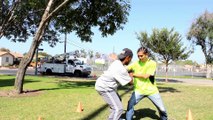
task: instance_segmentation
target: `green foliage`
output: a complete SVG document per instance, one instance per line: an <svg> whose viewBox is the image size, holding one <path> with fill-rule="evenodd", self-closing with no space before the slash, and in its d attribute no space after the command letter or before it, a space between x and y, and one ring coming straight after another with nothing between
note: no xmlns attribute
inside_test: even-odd
<svg viewBox="0 0 213 120"><path fill-rule="evenodd" d="M87 57L87 53L84 49L80 50L81 56L81 57L86 58Z"/></svg>
<svg viewBox="0 0 213 120"><path fill-rule="evenodd" d="M208 11L205 11L203 14L196 19L195 20L192 24L187 35L187 39L190 41L192 41L192 43L196 45L201 46L203 52L205 56L206 62L208 64L213 62L213 13L209 13Z"/></svg>
<svg viewBox="0 0 213 120"><path fill-rule="evenodd" d="M96 58L100 58L101 57L101 53L97 52L96 51L95 56Z"/></svg>
<svg viewBox="0 0 213 120"><path fill-rule="evenodd" d="M194 60L194 62L191 60L178 60L180 61L175 61L176 64L181 65L198 65L198 62L197 64Z"/></svg>
<svg viewBox="0 0 213 120"><path fill-rule="evenodd" d="M89 58L93 58L94 56L94 52L91 50L88 51Z"/></svg>
<svg viewBox="0 0 213 120"><path fill-rule="evenodd" d="M50 57L52 56L45 52L38 52L38 56L39 55L46 57Z"/></svg>
<svg viewBox="0 0 213 120"><path fill-rule="evenodd" d="M6 48L2 47L4 48L0 48L0 51L5 52L10 52L10 50Z"/></svg>
<svg viewBox="0 0 213 120"><path fill-rule="evenodd" d="M1 5L1 13L2 13L0 18L1 26L2 24L0 31L0 37L4 36L12 41L17 42L15 41L24 42L27 40L28 36L33 36L39 23L41 19L42 18L39 18L43 13L45 7L45 1L40 2L42 1L31 0L27 1L25 0L21 2L19 1L4 0ZM43 6L43 10L42 8Z"/></svg>
<svg viewBox="0 0 213 120"><path fill-rule="evenodd" d="M75 31L78 36L83 41L92 41L91 37L94 33L91 30L93 26L97 26L101 32L103 36L107 36L108 34L112 35L118 30L123 28L123 24L127 23L127 18L130 7L128 0L111 0L107 1L101 0L102 1L90 0L91 1L85 0L80 1L76 0L71 0L54 14L47 23L48 27L46 28L43 36L42 37L42 41L47 41L53 48L59 40L59 33L65 33L65 32L69 33ZM4 0L1 5L1 13L0 21L2 26L0 28L0 38L4 36L12 41L17 42L15 41L24 42L27 40L29 36L34 36L37 30L43 14L47 4L50 0L26 0L18 1ZM54 11L63 1L61 0L54 0L53 4L51 7L50 13Z"/></svg>
<svg viewBox="0 0 213 120"><path fill-rule="evenodd" d="M161 61L167 65L171 62L174 61L178 60L182 60L187 59L191 51L186 51L186 47L183 47L183 45L181 42L182 38L180 34L179 33L174 31L174 27L170 30L166 29L168 28L164 28L160 30L158 29L153 29L152 33L149 37L147 33L148 32L141 32L138 36L141 46L144 46L148 48L156 58Z"/></svg>
<svg viewBox="0 0 213 120"><path fill-rule="evenodd" d="M15 82L15 88L17 93L21 93L23 88L23 82L26 69L32 60L36 49L42 41L47 41L53 48L59 40L58 33L66 33L75 32L82 41L91 42L92 40L91 36L95 33L92 32L92 27L98 27L102 34L102 36L112 35L118 30L123 28L122 25L126 23L130 5L128 0L120 0L100 1L90 0L92 1L84 0L79 1L77 0L45 0L41 1L33 0L16 1L6 0L2 1L1 12L2 14L0 20L1 24L0 31L0 38L4 36L9 39L15 42L18 41L25 42L29 36L34 36L31 48L21 61L20 65Z"/></svg>

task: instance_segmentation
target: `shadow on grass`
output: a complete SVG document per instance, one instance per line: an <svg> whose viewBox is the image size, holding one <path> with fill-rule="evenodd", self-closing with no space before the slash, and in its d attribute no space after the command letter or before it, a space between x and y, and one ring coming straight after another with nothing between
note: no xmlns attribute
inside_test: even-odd
<svg viewBox="0 0 213 120"><path fill-rule="evenodd" d="M160 93L169 92L173 93L178 92L182 92L172 87L164 87L166 86L162 87L160 86L164 84L162 83L158 83L158 88ZM133 91L133 86L121 86L117 89L122 90L129 91Z"/></svg>
<svg viewBox="0 0 213 120"><path fill-rule="evenodd" d="M158 120L160 120L160 117L155 113L158 112L149 108L143 108L145 109L140 109L135 111L135 116L133 120L139 120L143 118L146 118L147 117L152 119L153 120L153 119Z"/></svg>
<svg viewBox="0 0 213 120"><path fill-rule="evenodd" d="M43 91L54 90L65 89L69 89L84 88L94 88L95 82L96 81L66 81L62 80L58 82L54 82L58 85L58 87L52 88L44 88L32 90L26 90L23 92L28 93L32 92L30 93ZM27 80L26 82L38 82L36 81L31 81Z"/></svg>
<svg viewBox="0 0 213 120"><path fill-rule="evenodd" d="M15 79L1 79L0 82L0 87L13 86L14 84Z"/></svg>
<svg viewBox="0 0 213 120"><path fill-rule="evenodd" d="M95 109L92 113L87 116L86 116L80 120L91 120L99 114L105 110L105 109L109 107L108 104L106 104L104 105L96 110ZM132 91L127 91L125 92L121 94L120 93L120 97L124 96L124 95L129 93L130 92Z"/></svg>
<svg viewBox="0 0 213 120"><path fill-rule="evenodd" d="M24 93L37 92L41 91L54 90L64 89L81 88L89 88L89 87L93 88L95 84L95 81L60 81L55 83L59 86L58 87L52 88L44 88L38 89L40 88L33 90L24 90ZM13 86L14 86L15 78L11 78L7 79L0 79L0 87ZM29 79L25 79L24 82L24 84L35 82L40 82L39 80L37 81Z"/></svg>
<svg viewBox="0 0 213 120"><path fill-rule="evenodd" d="M15 78L10 78L6 79L0 79L0 87L13 86L14 86ZM24 84L29 83L36 82L40 82L38 81L27 79L25 81L24 79Z"/></svg>
<svg viewBox="0 0 213 120"><path fill-rule="evenodd" d="M151 119L152 120L160 120L160 117L155 113L158 112L149 108L142 108L144 109L139 109L134 111L134 113L133 120L139 120L143 118L147 118L147 117ZM126 112L126 110L124 114L122 114L121 118L126 118L126 113L125 115Z"/></svg>
<svg viewBox="0 0 213 120"><path fill-rule="evenodd" d="M145 109L140 109L135 111L135 116L133 120L139 120L139 119L148 117L152 119L160 120L159 116L156 113L156 111L148 108L143 108ZM93 111L92 113L87 116L86 116L82 119L80 120L89 120L95 118L98 114L102 114L100 113L102 112L109 106L106 104L101 107ZM158 86L159 91L162 92L172 92L172 93L176 92L180 92L180 91L171 87L160 87ZM130 92L132 92L133 88L133 86L123 86L118 88L120 89L118 90L123 90L127 91L125 92L119 96L121 96L121 97ZM122 114L121 118L125 118L125 114ZM87 82L86 86L88 84Z"/></svg>
<svg viewBox="0 0 213 120"><path fill-rule="evenodd" d="M96 81L59 81L58 83L59 89L62 88L60 89L65 89L80 88L90 88L88 87L94 88L95 82ZM181 92L179 91L178 90L171 87L164 87L158 86L159 91L162 92L173 92L171 93L177 92ZM118 90L132 91L133 90L133 86L128 86L128 85L126 86L119 86ZM158 84L161 85L161 83Z"/></svg>
<svg viewBox="0 0 213 120"><path fill-rule="evenodd" d="M34 90L30 90L28 91L37 92L41 91L54 90L65 89L69 89L84 88L91 88L89 87L94 88L95 82L93 81L85 81L87 82L83 81L60 81L55 83L59 86L58 87L52 88L43 88Z"/></svg>
<svg viewBox="0 0 213 120"><path fill-rule="evenodd" d="M79 88L83 88L94 87L95 83L95 81L59 81L58 84L59 87L65 89Z"/></svg>
<svg viewBox="0 0 213 120"><path fill-rule="evenodd" d="M178 92L182 92L178 90L171 87L162 87L158 86L159 92L161 93L168 92L173 93Z"/></svg>

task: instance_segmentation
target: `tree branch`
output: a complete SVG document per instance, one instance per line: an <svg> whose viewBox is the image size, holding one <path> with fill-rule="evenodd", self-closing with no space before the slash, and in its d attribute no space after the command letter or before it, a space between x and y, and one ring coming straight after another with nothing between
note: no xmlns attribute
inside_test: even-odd
<svg viewBox="0 0 213 120"><path fill-rule="evenodd" d="M70 1L68 0L64 0L64 2L62 3L48 15L44 21L47 21L52 18L52 16L56 13L65 5Z"/></svg>
<svg viewBox="0 0 213 120"><path fill-rule="evenodd" d="M9 10L7 15L5 16L9 19L4 19L6 20L2 21L2 24L0 28L0 37L1 39L4 34L4 32L5 30L3 29L7 28L7 24L8 26L11 22L12 21L15 19L14 14L14 12L19 3L21 3L21 0L13 0L14 3L11 9Z"/></svg>

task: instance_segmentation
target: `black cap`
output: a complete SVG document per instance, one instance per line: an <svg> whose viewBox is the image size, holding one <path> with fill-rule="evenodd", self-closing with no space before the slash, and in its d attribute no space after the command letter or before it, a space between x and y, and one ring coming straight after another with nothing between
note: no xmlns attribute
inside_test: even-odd
<svg viewBox="0 0 213 120"><path fill-rule="evenodd" d="M128 56L133 57L133 53L132 50L128 49L129 48L124 48L120 54L118 56L119 59L123 59Z"/></svg>

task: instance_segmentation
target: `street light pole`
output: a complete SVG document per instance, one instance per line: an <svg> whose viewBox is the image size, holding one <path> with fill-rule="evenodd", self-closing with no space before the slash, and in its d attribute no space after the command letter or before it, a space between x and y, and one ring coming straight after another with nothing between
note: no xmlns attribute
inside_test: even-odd
<svg viewBox="0 0 213 120"><path fill-rule="evenodd" d="M65 36L64 45L64 56L65 64L67 62L66 59L66 49L67 37L67 32L65 32ZM66 65L64 65L64 72L66 72Z"/></svg>
<svg viewBox="0 0 213 120"><path fill-rule="evenodd" d="M41 49L37 48L36 51L36 58L35 71L35 75L37 75L37 70L38 72L37 68L38 62L38 51L43 51L43 49Z"/></svg>
<svg viewBox="0 0 213 120"><path fill-rule="evenodd" d="M38 58L38 47L36 50L36 58L35 71L35 75L37 75L37 70Z"/></svg>

